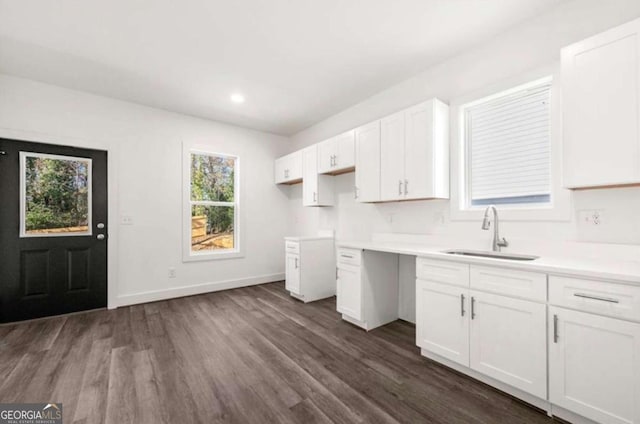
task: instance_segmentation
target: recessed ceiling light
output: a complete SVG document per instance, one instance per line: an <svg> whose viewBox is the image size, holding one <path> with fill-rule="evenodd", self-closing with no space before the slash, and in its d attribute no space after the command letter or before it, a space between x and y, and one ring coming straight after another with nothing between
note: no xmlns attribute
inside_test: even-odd
<svg viewBox="0 0 640 424"><path fill-rule="evenodd" d="M238 93L235 93L231 95L230 98L232 102L240 104L245 102L245 98L242 94Z"/></svg>

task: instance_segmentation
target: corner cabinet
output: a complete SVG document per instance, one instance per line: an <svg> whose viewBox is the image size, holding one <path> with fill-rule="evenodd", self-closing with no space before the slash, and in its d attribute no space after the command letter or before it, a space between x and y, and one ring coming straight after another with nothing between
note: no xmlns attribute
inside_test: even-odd
<svg viewBox="0 0 640 424"><path fill-rule="evenodd" d="M332 206L334 202L334 197L333 180L331 176L318 174L318 144L302 149L303 165L303 206Z"/></svg>
<svg viewBox="0 0 640 424"><path fill-rule="evenodd" d="M583 188L639 184L640 180L640 30L640 20L635 20L564 48L561 53L562 69L564 186L568 188Z"/></svg>
<svg viewBox="0 0 640 424"><path fill-rule="evenodd" d="M302 151L298 151L279 158L275 162L275 184L292 184L301 182L303 177L302 155Z"/></svg>
<svg viewBox="0 0 640 424"><path fill-rule="evenodd" d="M380 124L381 128L380 147L380 201L389 201L438 198L449 198L449 119L448 105L437 99L432 99L382 119Z"/></svg>

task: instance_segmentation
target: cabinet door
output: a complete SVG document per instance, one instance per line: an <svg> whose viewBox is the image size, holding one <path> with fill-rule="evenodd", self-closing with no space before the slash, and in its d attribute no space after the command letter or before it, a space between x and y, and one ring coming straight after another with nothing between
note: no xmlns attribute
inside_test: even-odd
<svg viewBox="0 0 640 424"><path fill-rule="evenodd" d="M434 185L434 166L433 147L434 141L433 100L408 109L405 114L406 123L405 146L405 186L406 198L411 199L436 197L433 189Z"/></svg>
<svg viewBox="0 0 640 424"><path fill-rule="evenodd" d="M275 160L275 170L274 168L275 176L275 183L277 184L282 183L286 181L286 156L282 157Z"/></svg>
<svg viewBox="0 0 640 424"><path fill-rule="evenodd" d="M352 168L355 166L355 129L336 136L334 139L337 146L335 165L336 170L342 170Z"/></svg>
<svg viewBox="0 0 640 424"><path fill-rule="evenodd" d="M545 399L547 394L546 325L546 305L471 290L470 359L471 368L488 376L541 398Z"/></svg>
<svg viewBox="0 0 640 424"><path fill-rule="evenodd" d="M295 254L287 253L286 257L285 276L285 286L286 290L294 293L300 295L300 270L299 255Z"/></svg>
<svg viewBox="0 0 640 424"><path fill-rule="evenodd" d="M360 267L342 266L338 268L337 289L337 311L359 321L363 321L362 310L362 282L361 278Z"/></svg>
<svg viewBox="0 0 640 424"><path fill-rule="evenodd" d="M337 148L336 138L332 138L322 142L318 144L318 173L329 173L333 171L335 166L335 158L337 154Z"/></svg>
<svg viewBox="0 0 640 424"><path fill-rule="evenodd" d="M640 92L640 20L636 20L562 49L562 71L564 147L564 184L568 187L587 187L634 183L640 181L640 153L638 136Z"/></svg>
<svg viewBox="0 0 640 424"><path fill-rule="evenodd" d="M405 179L404 166L405 168L405 117L404 110L381 120L380 164L380 196L383 201L403 199L405 195L404 189Z"/></svg>
<svg viewBox="0 0 640 424"><path fill-rule="evenodd" d="M303 177L303 168L302 151L297 151L287 156L287 161L288 175L287 179L292 181L295 180L301 180Z"/></svg>
<svg viewBox="0 0 640 424"><path fill-rule="evenodd" d="M640 324L554 307L549 307L549 350L550 402L596 421L604 423L640 423Z"/></svg>
<svg viewBox="0 0 640 424"><path fill-rule="evenodd" d="M318 205L318 184L317 161L317 145L314 145L303 150L303 206L314 206Z"/></svg>
<svg viewBox="0 0 640 424"><path fill-rule="evenodd" d="M372 123L356 129L356 169L355 173L356 185L356 197L359 202L374 202L380 200L380 120Z"/></svg>
<svg viewBox="0 0 640 424"><path fill-rule="evenodd" d="M416 343L419 347L466 366L469 366L469 321L468 290L458 287L418 279L416 283Z"/></svg>

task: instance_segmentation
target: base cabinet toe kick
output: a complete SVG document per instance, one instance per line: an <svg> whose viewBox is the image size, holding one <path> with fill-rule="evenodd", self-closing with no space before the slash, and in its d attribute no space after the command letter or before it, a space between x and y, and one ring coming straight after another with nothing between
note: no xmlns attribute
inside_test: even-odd
<svg viewBox="0 0 640 424"><path fill-rule="evenodd" d="M416 343L422 355L482 381L563 419L578 423L640 423L640 286L608 281L600 281L530 272L516 269L416 258Z"/></svg>

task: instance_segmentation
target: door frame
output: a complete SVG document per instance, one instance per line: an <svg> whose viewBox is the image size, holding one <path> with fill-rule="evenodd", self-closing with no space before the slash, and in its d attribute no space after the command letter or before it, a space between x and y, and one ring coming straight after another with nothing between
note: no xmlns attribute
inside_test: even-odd
<svg viewBox="0 0 640 424"><path fill-rule="evenodd" d="M90 137L94 142L90 143L86 141L89 137L83 138L78 137L4 127L0 127L0 138L12 139L20 141L66 146L106 151L107 155L108 213L107 225L109 242L107 252L107 309L114 309L118 308L118 268L117 263L118 253L119 231L117 186L118 182L116 160L118 156L118 145L116 141L94 136Z"/></svg>

